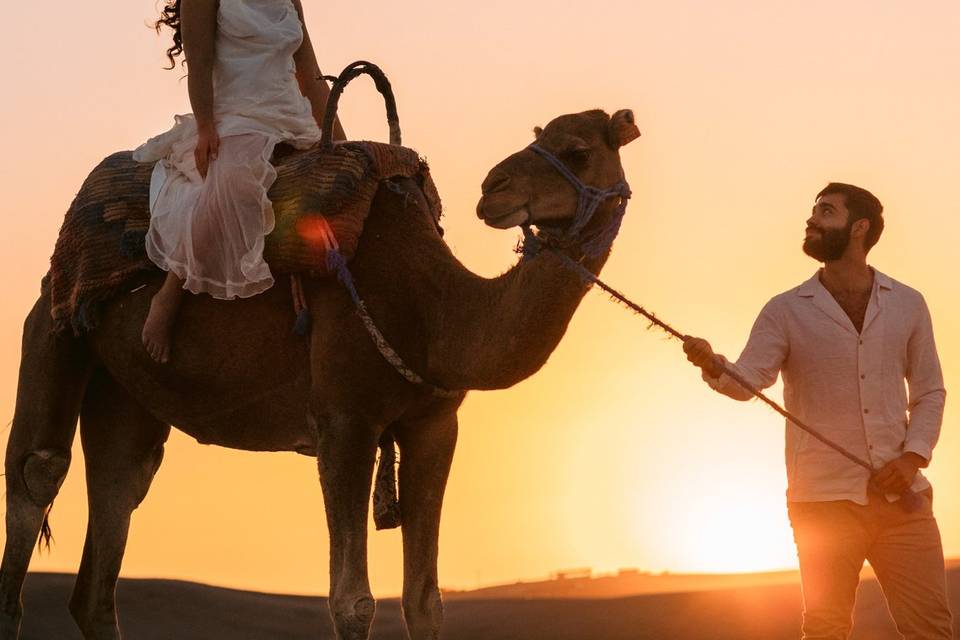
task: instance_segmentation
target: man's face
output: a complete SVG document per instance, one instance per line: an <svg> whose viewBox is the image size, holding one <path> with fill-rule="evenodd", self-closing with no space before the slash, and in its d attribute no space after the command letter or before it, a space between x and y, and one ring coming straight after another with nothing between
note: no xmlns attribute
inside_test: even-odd
<svg viewBox="0 0 960 640"><path fill-rule="evenodd" d="M819 262L830 262L842 258L850 242L852 226L849 222L849 213L845 204L845 196L841 194L825 194L818 199L807 222L806 233L802 251Z"/></svg>

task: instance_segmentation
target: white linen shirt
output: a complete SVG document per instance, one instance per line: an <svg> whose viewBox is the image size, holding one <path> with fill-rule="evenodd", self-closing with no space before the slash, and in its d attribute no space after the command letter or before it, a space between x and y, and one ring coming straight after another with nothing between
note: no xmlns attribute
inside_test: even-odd
<svg viewBox="0 0 960 640"><path fill-rule="evenodd" d="M819 272L803 284L770 300L759 314L740 358L732 366L749 382L762 389L772 386L782 372L785 408L813 428L879 469L905 452L914 452L929 461L940 432L946 395L928 307L920 293L875 270L874 285L860 334L847 315L819 280ZM850 500L866 506L870 473L787 421L785 455L788 480L787 500L800 502ZM715 390L742 401L753 397L726 374L714 379L704 373L704 378ZM920 492L931 485L919 471L910 489Z"/></svg>

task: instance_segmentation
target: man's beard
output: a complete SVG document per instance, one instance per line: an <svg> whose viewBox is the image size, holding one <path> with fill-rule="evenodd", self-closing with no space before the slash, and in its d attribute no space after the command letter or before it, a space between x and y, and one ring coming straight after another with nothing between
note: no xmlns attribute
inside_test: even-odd
<svg viewBox="0 0 960 640"><path fill-rule="evenodd" d="M851 238L852 225L847 225L842 229L831 229L813 228L820 233L819 238L809 237L804 240L803 247L804 253L822 263L839 260L843 257Z"/></svg>

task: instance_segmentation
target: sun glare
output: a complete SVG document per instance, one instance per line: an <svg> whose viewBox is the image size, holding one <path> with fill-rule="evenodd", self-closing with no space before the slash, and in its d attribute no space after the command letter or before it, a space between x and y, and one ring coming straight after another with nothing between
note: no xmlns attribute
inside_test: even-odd
<svg viewBox="0 0 960 640"><path fill-rule="evenodd" d="M733 504L704 495L699 498L687 497L684 503L684 521L671 523L670 529L675 553L675 570L681 572L738 573L792 568L796 566L796 556L783 504L765 504L749 499Z"/></svg>

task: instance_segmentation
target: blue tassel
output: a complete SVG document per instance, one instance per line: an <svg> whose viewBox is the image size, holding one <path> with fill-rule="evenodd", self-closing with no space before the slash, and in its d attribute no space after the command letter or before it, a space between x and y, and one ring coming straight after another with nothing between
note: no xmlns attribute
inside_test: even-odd
<svg viewBox="0 0 960 640"><path fill-rule="evenodd" d="M309 334L311 326L311 317L308 308L304 307L299 311L293 328L293 332L300 337L305 337Z"/></svg>
<svg viewBox="0 0 960 640"><path fill-rule="evenodd" d="M342 255L337 249L331 248L326 252L326 267L328 272L337 274L339 277L342 273L342 268L346 266L345 260Z"/></svg>
<svg viewBox="0 0 960 640"><path fill-rule="evenodd" d="M345 259L339 251L335 249L331 249L327 251L326 262L327 268L330 273L335 273L340 282L344 285L355 304L360 305L362 302L357 291Z"/></svg>

